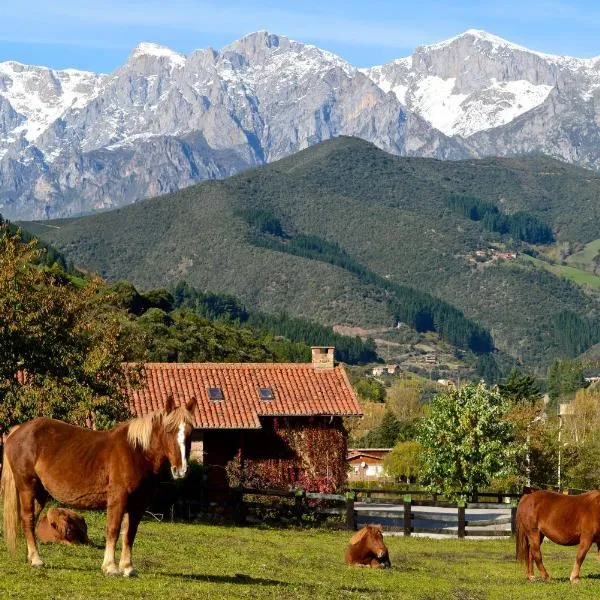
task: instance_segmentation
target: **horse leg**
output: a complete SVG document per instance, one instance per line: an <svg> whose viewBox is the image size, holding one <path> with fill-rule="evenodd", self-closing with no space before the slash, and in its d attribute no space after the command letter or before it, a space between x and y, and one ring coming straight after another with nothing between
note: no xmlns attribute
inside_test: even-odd
<svg viewBox="0 0 600 600"><path fill-rule="evenodd" d="M579 583L580 579L580 571L581 565L585 557L593 542L593 538L590 536L581 536L575 563L570 576L571 583Z"/></svg>
<svg viewBox="0 0 600 600"><path fill-rule="evenodd" d="M27 546L27 559L33 567L43 567L44 565L39 553L36 542L35 533L35 521L36 517L35 510L35 490L31 488L26 488L21 491L19 496L22 524Z"/></svg>
<svg viewBox="0 0 600 600"><path fill-rule="evenodd" d="M119 497L109 500L107 507L107 529L106 542L104 558L102 565L102 571L107 575L119 575L119 570L115 562L115 549L121 526L121 524L125 510L126 501L125 497Z"/></svg>
<svg viewBox="0 0 600 600"><path fill-rule="evenodd" d="M119 565L119 569L124 577L132 577L138 575L132 564L132 549L140 520L141 520L142 512L137 509L130 509L125 518L126 525L123 532L122 549Z"/></svg>
<svg viewBox="0 0 600 600"><path fill-rule="evenodd" d="M534 581L535 577L533 569L533 554L532 549L530 544L528 544L527 562L526 567L526 576L529 581Z"/></svg>
<svg viewBox="0 0 600 600"><path fill-rule="evenodd" d="M550 576L543 564L542 557L541 548L541 544L543 540L543 536L538 531L534 531L529 539L530 548L530 552L534 559L541 576L545 580L549 580ZM532 570L532 576L533 574L533 568Z"/></svg>
<svg viewBox="0 0 600 600"><path fill-rule="evenodd" d="M41 489L37 490L34 501L34 524L38 521L40 514L44 508L46 503L48 499L48 494L45 489L41 488Z"/></svg>

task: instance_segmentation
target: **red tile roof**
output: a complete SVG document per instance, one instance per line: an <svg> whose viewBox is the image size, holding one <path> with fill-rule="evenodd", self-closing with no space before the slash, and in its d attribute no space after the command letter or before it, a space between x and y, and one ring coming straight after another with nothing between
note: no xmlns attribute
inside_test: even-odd
<svg viewBox="0 0 600 600"><path fill-rule="evenodd" d="M317 370L309 363L145 363L141 387L128 388L131 413L141 416L163 407L169 393L173 393L176 404L182 404L192 397L196 397L197 407L194 412L197 427L201 429L244 429L261 427L259 416L361 416L362 411L342 365L330 370ZM222 401L209 400L208 388L221 388L224 397ZM271 400L260 400L259 388L271 388L275 397Z"/></svg>

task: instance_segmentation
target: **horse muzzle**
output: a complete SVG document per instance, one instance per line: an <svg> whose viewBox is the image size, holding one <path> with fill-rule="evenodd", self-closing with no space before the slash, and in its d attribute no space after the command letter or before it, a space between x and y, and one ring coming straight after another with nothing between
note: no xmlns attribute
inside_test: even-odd
<svg viewBox="0 0 600 600"><path fill-rule="evenodd" d="M187 465L185 465L179 468L171 466L171 469L172 477L177 480L177 479L181 479L185 477L187 473L188 469Z"/></svg>

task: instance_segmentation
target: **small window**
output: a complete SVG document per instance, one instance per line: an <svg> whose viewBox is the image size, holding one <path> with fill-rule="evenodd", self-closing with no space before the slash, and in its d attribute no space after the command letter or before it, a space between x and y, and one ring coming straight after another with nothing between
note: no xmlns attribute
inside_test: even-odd
<svg viewBox="0 0 600 600"><path fill-rule="evenodd" d="M269 387L259 388L259 396L261 400L265 401L274 399L273 389Z"/></svg>
<svg viewBox="0 0 600 600"><path fill-rule="evenodd" d="M221 389L222 388L215 387L213 388L208 388L208 395L211 401L219 401L224 399L223 393Z"/></svg>

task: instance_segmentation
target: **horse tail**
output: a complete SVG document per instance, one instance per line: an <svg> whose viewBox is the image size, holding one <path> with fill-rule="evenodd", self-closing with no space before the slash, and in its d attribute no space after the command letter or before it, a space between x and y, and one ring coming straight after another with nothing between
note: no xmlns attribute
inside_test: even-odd
<svg viewBox="0 0 600 600"><path fill-rule="evenodd" d="M525 531L525 529L519 514L517 511L516 520L516 529L515 533L516 553L516 560L519 562L523 562L528 559L529 551L529 541Z"/></svg>
<svg viewBox="0 0 600 600"><path fill-rule="evenodd" d="M14 475L9 460L5 451L0 482L0 493L3 499L3 532L6 545L10 553L14 555L16 552L18 533L18 528L20 520L19 501Z"/></svg>

